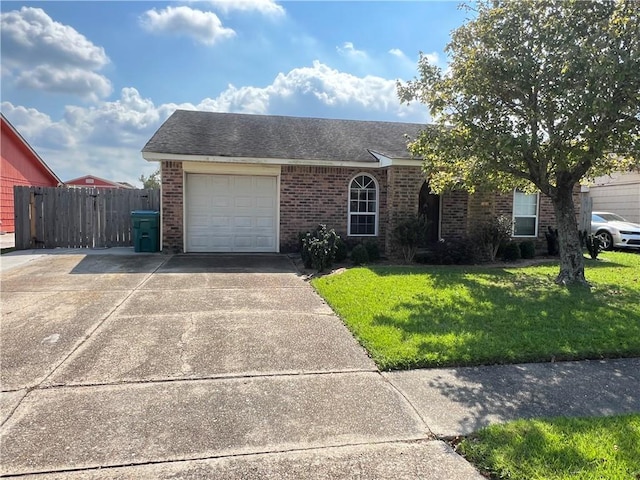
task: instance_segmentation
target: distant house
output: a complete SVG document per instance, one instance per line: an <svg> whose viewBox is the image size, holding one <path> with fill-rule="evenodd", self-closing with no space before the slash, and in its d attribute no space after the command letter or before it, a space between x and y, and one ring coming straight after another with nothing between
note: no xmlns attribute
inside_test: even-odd
<svg viewBox="0 0 640 480"><path fill-rule="evenodd" d="M13 190L14 186L60 186L62 182L8 120L1 114L1 157L0 180L0 231L11 233L15 231L14 214L14 195Z"/></svg>
<svg viewBox="0 0 640 480"><path fill-rule="evenodd" d="M551 200L542 194L513 191L503 195L490 192L470 194L459 190L433 195L422 170L422 162L408 154L406 135L413 137L425 126L418 124L237 114L177 110L157 131L142 150L143 159L161 164L162 250L189 252L285 252L297 249L299 233L323 223L335 229L347 243L374 242L387 254L394 254L393 227L403 220L420 215L429 220L429 240L462 238L472 233L477 225L500 214L512 218L515 226L514 240L534 242L540 251L546 246L544 232L557 226ZM579 205L578 190L574 198Z"/></svg>
<svg viewBox="0 0 640 480"><path fill-rule="evenodd" d="M631 222L640 223L640 172L615 172L610 175L601 176L596 178L591 186L588 187L588 195L592 199L594 211L604 211L616 213L620 215Z"/></svg>
<svg viewBox="0 0 640 480"><path fill-rule="evenodd" d="M65 184L70 187L104 188L129 189L134 189L135 187L126 182L115 182L101 178L91 175L86 175L81 177L66 181Z"/></svg>

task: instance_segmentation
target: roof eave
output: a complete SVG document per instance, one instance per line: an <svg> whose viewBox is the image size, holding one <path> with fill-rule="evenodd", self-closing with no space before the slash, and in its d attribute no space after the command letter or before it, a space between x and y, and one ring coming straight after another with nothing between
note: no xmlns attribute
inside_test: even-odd
<svg viewBox="0 0 640 480"><path fill-rule="evenodd" d="M166 161L186 161L195 162L218 163L251 164L284 165L319 166L348 167L363 168L361 167L380 168L379 162L330 160L312 159L298 159L278 158L256 157L243 157L227 156L205 155L172 154L155 152L143 151L141 156L149 162Z"/></svg>

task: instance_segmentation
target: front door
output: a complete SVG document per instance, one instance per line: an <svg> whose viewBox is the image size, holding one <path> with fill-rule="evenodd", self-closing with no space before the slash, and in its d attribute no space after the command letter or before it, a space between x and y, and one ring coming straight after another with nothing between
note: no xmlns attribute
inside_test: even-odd
<svg viewBox="0 0 640 480"><path fill-rule="evenodd" d="M419 195L419 217L427 222L427 228L426 243L428 244L438 242L440 238L440 196L432 193L427 182L424 182Z"/></svg>

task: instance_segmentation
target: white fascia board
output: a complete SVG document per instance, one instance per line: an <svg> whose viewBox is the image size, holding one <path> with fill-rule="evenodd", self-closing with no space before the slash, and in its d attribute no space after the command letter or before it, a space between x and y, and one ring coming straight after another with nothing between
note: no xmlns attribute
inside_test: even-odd
<svg viewBox="0 0 640 480"><path fill-rule="evenodd" d="M145 160L150 161L170 161L220 163L249 164L284 165L317 166L366 168L380 168L381 166L379 162L374 163L349 161L321 160L301 159L265 158L247 157L237 157L215 156L196 155L174 154L165 154L153 152L143 152L142 155Z"/></svg>
<svg viewBox="0 0 640 480"><path fill-rule="evenodd" d="M368 150L371 155L378 160L380 167L383 168L391 166L421 166L423 161L419 159L407 158L392 158L380 153L373 150Z"/></svg>

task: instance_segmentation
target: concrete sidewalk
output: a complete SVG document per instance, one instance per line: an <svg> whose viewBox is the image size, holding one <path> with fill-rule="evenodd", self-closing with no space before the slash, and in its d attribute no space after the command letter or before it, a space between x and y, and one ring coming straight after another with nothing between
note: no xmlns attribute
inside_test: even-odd
<svg viewBox="0 0 640 480"><path fill-rule="evenodd" d="M385 372L379 372L342 323L295 270L288 257L277 255L184 255L138 254L109 251L59 251L17 255L30 260L2 271L2 309L0 365L0 475L64 479L170 478L291 479L383 479L482 480L482 476L441 439L467 434L487 424L531 417L601 415L640 411L640 359L636 359Z"/></svg>

